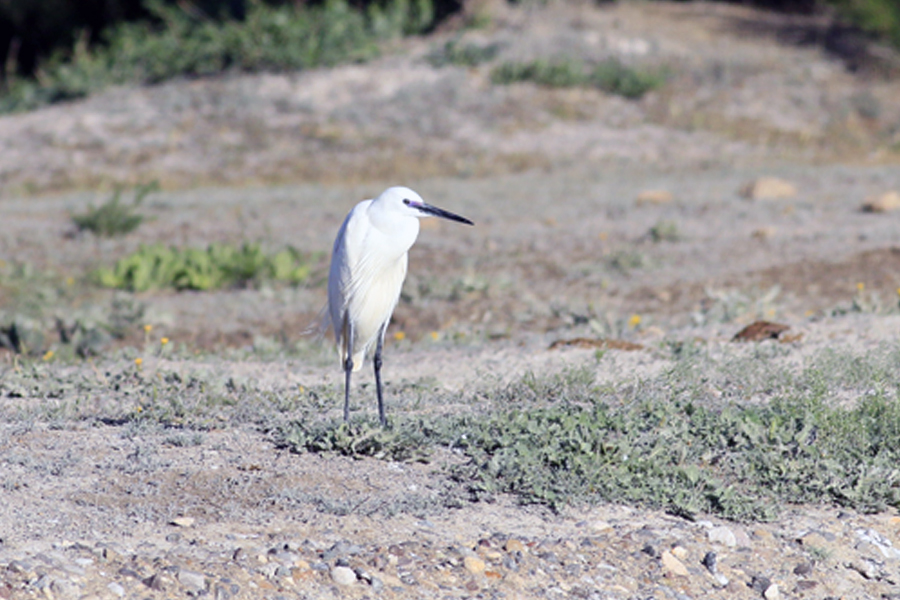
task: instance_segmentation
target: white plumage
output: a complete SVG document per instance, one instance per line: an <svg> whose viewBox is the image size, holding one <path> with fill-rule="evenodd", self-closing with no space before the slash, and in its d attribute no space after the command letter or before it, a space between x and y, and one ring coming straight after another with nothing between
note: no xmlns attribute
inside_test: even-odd
<svg viewBox="0 0 900 600"><path fill-rule="evenodd" d="M471 220L425 203L417 193L407 187L391 187L373 200L365 200L356 205L345 218L334 243L328 282L328 309L345 377L345 395L344 420L349 420L349 394L351 373L361 369L366 355L375 344L374 364L380 421L386 425L380 372L381 366L381 351L386 328L398 300L407 270L407 254L419 234L419 217L435 216L472 225Z"/></svg>

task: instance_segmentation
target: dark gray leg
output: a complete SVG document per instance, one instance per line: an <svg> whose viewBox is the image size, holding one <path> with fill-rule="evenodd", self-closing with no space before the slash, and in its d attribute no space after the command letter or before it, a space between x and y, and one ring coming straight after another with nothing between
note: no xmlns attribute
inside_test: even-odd
<svg viewBox="0 0 900 600"><path fill-rule="evenodd" d="M345 386L344 419L345 423L349 423L349 400L351 379L351 375L353 368L353 360L352 356L353 344L353 328L345 314L344 323L344 346L346 354L346 358L343 365L345 374Z"/></svg>
<svg viewBox="0 0 900 600"><path fill-rule="evenodd" d="M382 358L383 340L386 324L382 326L377 339L377 343L373 361L376 385L376 390L380 423L382 427L386 427L387 423L384 405L381 374L381 368L383 363Z"/></svg>

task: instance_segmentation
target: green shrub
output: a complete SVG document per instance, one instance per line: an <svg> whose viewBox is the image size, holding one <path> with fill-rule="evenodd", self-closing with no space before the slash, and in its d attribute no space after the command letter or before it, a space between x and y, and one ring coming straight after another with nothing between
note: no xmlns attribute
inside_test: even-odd
<svg viewBox="0 0 900 600"><path fill-rule="evenodd" d="M589 69L579 61L566 59L552 61L540 60L523 63L509 62L501 64L491 72L492 83L504 85L520 82L531 82L548 87L594 87L610 93L633 99L639 98L648 92L660 87L667 81L668 73L665 68L628 66L613 58L600 63Z"/></svg>
<svg viewBox="0 0 900 600"><path fill-rule="evenodd" d="M457 40L450 40L441 47L430 53L427 59L431 65L438 68L448 65L453 65L469 67L474 67L492 60L496 57L500 50L501 44L476 45L471 43L463 45Z"/></svg>
<svg viewBox="0 0 900 600"><path fill-rule="evenodd" d="M101 268L94 273L94 278L101 286L140 292L153 289L174 288L178 290L209 290L270 280L294 284L301 283L309 277L311 269L310 257L290 247L271 255L265 254L258 244L246 243L239 247L223 244L211 244L205 249L195 248L179 249L158 244L140 247L138 251L120 260L111 268Z"/></svg>
<svg viewBox="0 0 900 600"><path fill-rule="evenodd" d="M36 80L13 79L0 97L0 112L28 110L47 103L82 97L114 84L152 84L179 77L195 77L217 74L227 70L247 72L299 70L370 59L378 54L380 41L421 32L433 22L432 0L392 0L382 6L374 4L365 12L355 9L345 0L329 0L319 7L303 7L292 4L274 7L258 2L251 3L245 21L201 19L189 14L178 7L156 0L146 5L160 25L144 21L121 23L107 32L104 46L89 49L85 38L81 37L70 52L57 54L42 67Z"/></svg>
<svg viewBox="0 0 900 600"><path fill-rule="evenodd" d="M135 230L143 222L144 216L134 212L147 195L159 189L158 183L154 182L136 188L134 192L134 199L130 205L121 204L122 189L117 189L108 201L98 207L90 205L85 213L72 215L72 221L80 231L89 231L98 236L105 237L112 237L129 233Z"/></svg>
<svg viewBox="0 0 900 600"><path fill-rule="evenodd" d="M837 8L838 14L851 24L890 43L900 49L900 3L896 0L826 0Z"/></svg>

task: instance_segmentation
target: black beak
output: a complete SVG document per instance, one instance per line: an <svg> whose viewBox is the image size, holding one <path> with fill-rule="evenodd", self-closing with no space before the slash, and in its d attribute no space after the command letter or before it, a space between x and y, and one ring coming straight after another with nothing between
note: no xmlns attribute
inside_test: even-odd
<svg viewBox="0 0 900 600"><path fill-rule="evenodd" d="M472 221L462 216L456 214L431 205L423 203L424 204L416 204L415 207L424 213L433 216L470 225L475 225Z"/></svg>

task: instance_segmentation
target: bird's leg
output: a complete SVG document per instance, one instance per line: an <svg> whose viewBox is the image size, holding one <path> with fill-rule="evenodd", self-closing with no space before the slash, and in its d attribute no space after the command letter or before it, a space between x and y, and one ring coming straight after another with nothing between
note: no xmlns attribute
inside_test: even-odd
<svg viewBox="0 0 900 600"><path fill-rule="evenodd" d="M387 323L382 326L377 337L376 349L373 360L379 416L380 423L382 427L387 427L387 422L384 405L382 385L381 372L381 368L383 363L382 359L383 339Z"/></svg>
<svg viewBox="0 0 900 600"><path fill-rule="evenodd" d="M344 324L344 345L346 356L343 367L345 372L344 422L349 424L349 402L351 378L353 367L353 359L352 355L353 345L353 327L347 315L345 315Z"/></svg>

